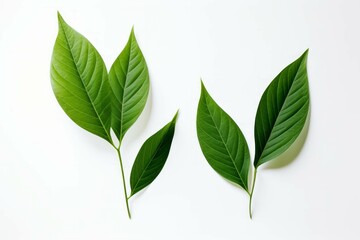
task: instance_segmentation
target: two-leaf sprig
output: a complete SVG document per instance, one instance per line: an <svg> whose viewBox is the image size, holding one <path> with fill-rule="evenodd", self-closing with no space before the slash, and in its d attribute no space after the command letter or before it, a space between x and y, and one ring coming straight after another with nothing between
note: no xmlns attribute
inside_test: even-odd
<svg viewBox="0 0 360 240"><path fill-rule="evenodd" d="M197 133L200 146L205 157L212 168L219 174L226 179L238 185L248 193L250 198L249 207L250 218L252 218L251 204L252 200L258 167L263 164L274 159L286 151L295 141L304 127L309 111L309 92L307 70L306 65L307 61L308 49L303 55L280 72L270 84L263 94L259 103L255 120L255 146L254 171L251 189L248 182L249 172L251 167L249 149L246 141L240 129L233 119L214 101L207 91L203 83L201 83L201 95L198 106L197 117Z"/></svg>
<svg viewBox="0 0 360 240"><path fill-rule="evenodd" d="M101 56L92 44L83 36L68 25L58 12L59 29L53 51L50 70L52 87L55 95L60 105L68 116L78 125L84 129L106 140L116 149L120 163L126 204L129 218L131 218L128 200L132 196L150 184L158 175L162 169L168 156L174 134L177 116L177 112L172 120L161 129L145 141L135 159L130 176L130 183L131 191L128 196L122 160L120 152L121 143L126 133L138 118L145 107L149 91L149 75L147 65L144 57L136 40L133 28L125 47L113 64L109 73ZM111 128L118 139L119 145L115 146L110 133Z"/></svg>

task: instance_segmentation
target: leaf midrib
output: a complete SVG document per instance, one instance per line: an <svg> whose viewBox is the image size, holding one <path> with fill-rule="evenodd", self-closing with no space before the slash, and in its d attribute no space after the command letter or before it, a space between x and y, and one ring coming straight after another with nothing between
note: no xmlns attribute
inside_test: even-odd
<svg viewBox="0 0 360 240"><path fill-rule="evenodd" d="M68 37L65 30L62 22L60 20L60 25L65 36L66 42L67 45L70 51L72 59L76 68L76 71L78 75L85 90L86 95L88 98L97 116L97 117L101 124L107 136L109 141L111 141L111 139L107 130L95 107L95 106L90 97L87 89L84 83L84 81L80 73L79 74L79 69L77 63L74 58L74 54L73 53L72 48L69 43Z"/></svg>
<svg viewBox="0 0 360 240"><path fill-rule="evenodd" d="M229 156L230 156L231 161L232 161L237 173L238 173L239 177L239 178L244 186L246 191L248 191L248 188L244 182L241 176L241 174L238 169L233 158L232 159L232 155L231 155L229 150L222 136L220 131L219 130L219 129L216 124L212 115L207 106L207 102L206 97L205 95L205 101L207 109L211 118L213 122L215 127L219 134L223 144L224 144L225 147Z"/></svg>
<svg viewBox="0 0 360 240"><path fill-rule="evenodd" d="M127 66L125 80L122 97L121 106L121 111L120 128L119 137L120 143L120 145L123 137L122 130L123 132L123 120L124 108L125 90L128 86L127 86L129 70L130 66L130 62L132 51L132 43L133 37L131 33L129 44L129 52L127 60L128 65Z"/></svg>

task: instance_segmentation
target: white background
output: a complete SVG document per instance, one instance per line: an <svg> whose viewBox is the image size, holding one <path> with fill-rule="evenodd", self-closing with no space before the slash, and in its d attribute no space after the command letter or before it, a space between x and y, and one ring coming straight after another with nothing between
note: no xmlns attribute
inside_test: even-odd
<svg viewBox="0 0 360 240"><path fill-rule="evenodd" d="M0 240L95 239L153 240L186 239L228 240L239 239L359 239L360 193L359 125L360 49L360 1L310 0L306 1L184 0L97 0L63 0L59 1L39 0L0 0ZM68 23L88 38L100 52L109 68L124 46L133 25L140 45L147 60L151 77L151 95L144 113L126 136L122 148L127 179L135 156L143 141L170 120L176 110L181 109L171 152L163 170L151 186L130 201L133 219L128 221L124 202L119 164L115 152L107 142L81 129L68 118L56 101L51 88L49 74L52 49L57 33L57 9ZM311 120L306 142L296 159L283 168L260 167L254 198L254 214L252 222L247 215L248 197L243 190L228 183L212 170L203 156L197 141L195 123L201 77L215 100L236 120L247 139L253 156L254 150L253 127L257 105L263 91L277 73L303 53L309 47L308 69L311 97Z"/></svg>

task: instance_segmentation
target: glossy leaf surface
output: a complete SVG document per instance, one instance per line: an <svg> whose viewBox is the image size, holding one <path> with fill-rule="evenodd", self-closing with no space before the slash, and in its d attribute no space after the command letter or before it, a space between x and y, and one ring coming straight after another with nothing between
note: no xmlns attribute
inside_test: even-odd
<svg viewBox="0 0 360 240"><path fill-rule="evenodd" d="M280 72L267 88L261 98L257 111L255 122L255 136L256 150L254 164L256 168L262 164L273 159L281 154L289 148L299 135L304 126L309 110L309 90L306 64L308 50L303 55Z"/></svg>
<svg viewBox="0 0 360 240"><path fill-rule="evenodd" d="M246 141L240 129L231 117L223 110L217 104L208 93L203 84L202 83L201 91L201 95L198 106L197 115L197 133L199 142L203 153L208 162L215 171L226 179L239 185L247 191L248 191L248 175L250 163L249 149Z"/></svg>
<svg viewBox="0 0 360 240"><path fill-rule="evenodd" d="M109 134L111 119L111 92L106 67L100 55L91 43L83 36L70 27L63 19L59 13L58 15L59 29L58 34L53 51L50 71L52 87L55 95L59 103L68 116L81 127L111 142Z"/></svg>
<svg viewBox="0 0 360 240"><path fill-rule="evenodd" d="M145 141L140 150L135 160L134 164L132 168L130 179L131 191L131 196L132 196L153 182L158 175L161 171L166 161L169 154L174 134L177 116L177 112L172 120L160 130L153 135Z"/></svg>
<svg viewBox="0 0 360 240"><path fill-rule="evenodd" d="M109 76L110 84L115 96L113 103L113 108L112 127L116 135L121 142L125 134L139 116L144 108L147 100L149 89L149 75L147 65L144 57L136 40L133 28L132 30L129 39L125 47L113 64L110 70Z"/></svg>

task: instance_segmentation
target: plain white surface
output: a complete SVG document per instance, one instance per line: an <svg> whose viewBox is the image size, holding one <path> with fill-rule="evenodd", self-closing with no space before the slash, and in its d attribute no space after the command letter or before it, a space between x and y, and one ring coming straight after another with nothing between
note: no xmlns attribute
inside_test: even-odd
<svg viewBox="0 0 360 240"><path fill-rule="evenodd" d="M360 1L310 0L306 1L182 0L103 0L99 1L77 0L50 1L46 0L0 0L0 236L2 240L31 239L116 239L133 240L204 239L213 240L252 239L359 239L360 194L359 190L360 162L358 157L360 128L359 98L360 54ZM61 12L66 21L90 40L100 52L109 68L124 46L133 25L140 45L147 60L151 77L151 97L143 115L127 134L122 148L127 179L135 156L144 140L171 119L176 110L180 108L178 123L170 155L162 172L149 188L130 201L133 219L128 221L125 208L119 166L115 151L103 140L81 129L68 118L57 103L51 89L49 75L51 52L57 33L57 9ZM212 170L201 153L196 136L195 120L201 77L214 98L237 122L247 138L253 157L254 152L253 125L256 108L262 92L279 71L299 56L309 47L308 67L311 95L311 121L307 139L301 152L295 160L286 167L275 169L260 168L254 198L254 219L250 222L247 211L248 197L244 191L226 182Z"/></svg>

